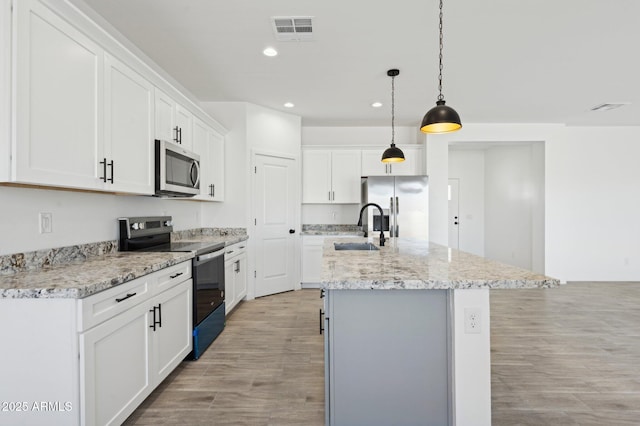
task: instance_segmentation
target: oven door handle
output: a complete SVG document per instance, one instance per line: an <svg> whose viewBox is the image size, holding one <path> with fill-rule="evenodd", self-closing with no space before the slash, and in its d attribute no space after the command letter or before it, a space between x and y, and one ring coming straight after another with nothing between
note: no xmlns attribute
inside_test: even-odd
<svg viewBox="0 0 640 426"><path fill-rule="evenodd" d="M198 256L195 259L197 263L201 263L221 256L224 255L224 251L225 250L221 249L220 250L210 253Z"/></svg>

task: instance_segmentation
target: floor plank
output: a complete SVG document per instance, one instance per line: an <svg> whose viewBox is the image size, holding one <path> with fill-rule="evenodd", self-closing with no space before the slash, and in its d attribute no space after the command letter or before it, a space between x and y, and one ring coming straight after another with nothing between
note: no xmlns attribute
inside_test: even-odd
<svg viewBox="0 0 640 426"><path fill-rule="evenodd" d="M508 290L492 290L491 295L492 425L639 425L640 418L640 283L572 283L556 289ZM249 425L253 426L300 425L324 425L324 384L323 341L318 332L318 310L322 305L318 290L310 289L265 297L240 304L228 319L226 329L199 361L184 361L127 420L126 425Z"/></svg>

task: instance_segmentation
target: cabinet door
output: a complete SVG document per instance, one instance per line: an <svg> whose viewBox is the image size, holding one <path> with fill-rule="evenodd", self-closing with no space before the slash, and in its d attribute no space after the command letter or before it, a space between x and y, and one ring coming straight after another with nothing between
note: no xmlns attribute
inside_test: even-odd
<svg viewBox="0 0 640 426"><path fill-rule="evenodd" d="M154 88L147 80L121 62L105 53L105 149L104 158L111 167L104 168L114 182L105 182L105 189L116 191L151 195L154 191L153 109Z"/></svg>
<svg viewBox="0 0 640 426"><path fill-rule="evenodd" d="M209 134L210 151L209 162L212 167L212 185L213 201L224 201L225 193L225 142L224 137L216 132L211 130Z"/></svg>
<svg viewBox="0 0 640 426"><path fill-rule="evenodd" d="M388 174L388 165L381 162L382 152L383 154L384 149L365 149L367 150L362 150L361 154L362 156L361 163L362 171L361 169L362 176L380 176Z"/></svg>
<svg viewBox="0 0 640 426"><path fill-rule="evenodd" d="M176 105L176 124L178 128L179 133L178 138L179 142L185 149L192 150L193 148L193 117L191 113L186 109L180 105Z"/></svg>
<svg viewBox="0 0 640 426"><path fill-rule="evenodd" d="M103 183L98 179L103 139L102 123L103 111L103 50L81 32L40 3L33 0L13 1L17 18L16 35L16 91L15 102L16 121L12 181L89 189L99 189Z"/></svg>
<svg viewBox="0 0 640 426"><path fill-rule="evenodd" d="M419 148L407 147L406 146L401 148L403 150L405 157L405 161L398 163L390 163L390 174L396 176L418 175L423 174L422 166L423 162L422 160L423 150Z"/></svg>
<svg viewBox="0 0 640 426"><path fill-rule="evenodd" d="M318 236L303 236L302 247L302 283L319 283L322 269L322 254L324 239L324 237Z"/></svg>
<svg viewBox="0 0 640 426"><path fill-rule="evenodd" d="M319 150L303 150L302 159L302 167L303 193L302 195L303 203L330 203L332 198L331 189L331 151Z"/></svg>
<svg viewBox="0 0 640 426"><path fill-rule="evenodd" d="M169 373L192 351L192 334L193 330L192 321L192 280L190 279L153 298L151 309L156 311L150 313L152 322L155 314L156 324L155 330L150 329L152 336L152 383L156 386L169 375Z"/></svg>
<svg viewBox="0 0 640 426"><path fill-rule="evenodd" d="M157 88L155 90L155 139L167 141L177 142L177 133L175 119L175 111L176 105L173 99Z"/></svg>
<svg viewBox="0 0 640 426"><path fill-rule="evenodd" d="M229 313L235 305L236 301L235 296L235 275L234 268L235 256L225 260L225 314Z"/></svg>
<svg viewBox="0 0 640 426"><path fill-rule="evenodd" d="M213 165L211 162L211 155L212 147L209 141L209 128L201 120L194 120L193 127L193 145L192 150L200 156L200 194L192 198L209 201L213 198L212 184L213 178Z"/></svg>
<svg viewBox="0 0 640 426"><path fill-rule="evenodd" d="M80 334L81 396L85 410L83 424L92 425L120 425L148 395L153 388L148 361L150 344L150 318L147 303L143 303L85 332Z"/></svg>
<svg viewBox="0 0 640 426"><path fill-rule="evenodd" d="M331 162L332 178L331 182L332 190L332 202L337 203L360 203L361 199L360 192L361 170L360 166L361 162L361 154L360 150L336 150L332 152L332 164Z"/></svg>
<svg viewBox="0 0 640 426"><path fill-rule="evenodd" d="M239 303L247 294L247 255L245 251L238 256L236 260L235 271L235 304Z"/></svg>

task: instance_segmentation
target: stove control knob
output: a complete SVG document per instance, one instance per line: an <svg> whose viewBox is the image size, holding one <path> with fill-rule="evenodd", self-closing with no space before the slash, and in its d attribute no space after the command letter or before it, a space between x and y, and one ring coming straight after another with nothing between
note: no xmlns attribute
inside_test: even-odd
<svg viewBox="0 0 640 426"><path fill-rule="evenodd" d="M144 228L145 230L145 222L140 222L139 225L139 229L143 230Z"/></svg>
<svg viewBox="0 0 640 426"><path fill-rule="evenodd" d="M139 224L137 223L132 223L131 225L131 229L136 230L140 229L139 228Z"/></svg>
<svg viewBox="0 0 640 426"><path fill-rule="evenodd" d="M164 222L164 226L168 226L166 227L172 226L172 221L169 220Z"/></svg>

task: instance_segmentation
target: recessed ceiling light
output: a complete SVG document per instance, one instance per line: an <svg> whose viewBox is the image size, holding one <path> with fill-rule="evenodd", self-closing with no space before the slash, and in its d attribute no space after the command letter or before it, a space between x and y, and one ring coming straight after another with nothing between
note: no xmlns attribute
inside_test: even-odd
<svg viewBox="0 0 640 426"><path fill-rule="evenodd" d="M379 108L382 107L383 104L380 102L374 102L370 105L375 108Z"/></svg>
<svg viewBox="0 0 640 426"><path fill-rule="evenodd" d="M629 104L628 102L620 102L618 103L605 103L595 106L590 110L592 111L604 111L616 109Z"/></svg>
<svg viewBox="0 0 640 426"><path fill-rule="evenodd" d="M276 56L278 54L277 50L271 47L270 47L263 49L263 54L267 56L272 57Z"/></svg>
<svg viewBox="0 0 640 426"><path fill-rule="evenodd" d="M292 104L294 103L288 102L284 104L284 107L288 108L292 108L296 105Z"/></svg>

